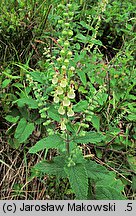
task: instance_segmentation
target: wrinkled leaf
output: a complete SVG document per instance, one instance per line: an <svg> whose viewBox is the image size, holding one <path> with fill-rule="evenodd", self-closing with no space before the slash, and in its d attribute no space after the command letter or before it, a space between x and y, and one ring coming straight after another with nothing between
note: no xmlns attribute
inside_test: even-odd
<svg viewBox="0 0 136 216"><path fill-rule="evenodd" d="M65 167L65 172L67 173L70 183L71 186L76 196L76 199L82 200L86 200L87 199L88 187L88 179L86 170L84 166L84 164L76 164L75 166L67 167Z"/></svg>
<svg viewBox="0 0 136 216"><path fill-rule="evenodd" d="M82 143L80 144L85 143L83 144L91 143L95 143L93 144L100 142L104 139L104 135L100 133L92 131L90 132L86 132L85 136L81 136L74 138L74 141L77 143Z"/></svg>
<svg viewBox="0 0 136 216"><path fill-rule="evenodd" d="M122 192L120 192L116 189L112 187L108 186L105 187L101 186L96 186L95 190L96 194L95 198L97 199L95 200L125 200L125 197L120 193Z"/></svg>
<svg viewBox="0 0 136 216"><path fill-rule="evenodd" d="M63 176L63 178L67 177L67 176L64 170L64 164L65 158L61 156L56 156L58 157L55 157L53 161L50 162L46 161L42 161L36 164L34 167L35 170L45 173L49 175L57 176L58 178L62 178Z"/></svg>
<svg viewBox="0 0 136 216"><path fill-rule="evenodd" d="M53 148L59 149L64 148L64 142L62 138L58 135L51 135L47 137L42 139L39 141L33 146L29 149L29 153L36 153L40 151L46 149L44 148L48 149Z"/></svg>

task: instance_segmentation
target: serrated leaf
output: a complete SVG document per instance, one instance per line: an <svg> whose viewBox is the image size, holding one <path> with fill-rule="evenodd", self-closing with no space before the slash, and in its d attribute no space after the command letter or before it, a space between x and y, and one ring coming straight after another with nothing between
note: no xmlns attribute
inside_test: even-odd
<svg viewBox="0 0 136 216"><path fill-rule="evenodd" d="M34 167L35 170L45 173L49 175L57 176L59 178L66 178L67 176L64 170L64 164L65 158L62 156L58 156L56 157L55 157L53 161L50 162L46 161L42 161L36 164Z"/></svg>
<svg viewBox="0 0 136 216"><path fill-rule="evenodd" d="M25 142L30 135L31 135L34 130L35 126L34 128L34 123L28 123L25 118L22 118L19 122L17 128L16 127L14 138L15 138L21 143Z"/></svg>
<svg viewBox="0 0 136 216"><path fill-rule="evenodd" d="M104 176L100 181L97 181L97 186L101 186L105 187L109 186L113 188L117 188L115 189L121 192L124 190L124 186L121 180L120 179L116 179L116 175L115 172L109 171L109 173Z"/></svg>
<svg viewBox="0 0 136 216"><path fill-rule="evenodd" d="M67 167L65 167L65 172L67 173L70 183L71 186L76 196L76 199L82 200L86 200L87 199L88 187L88 179L87 175L86 170L83 164L76 164L75 166Z"/></svg>
<svg viewBox="0 0 136 216"><path fill-rule="evenodd" d="M86 85L87 81L86 77L86 73L82 70L77 70L77 73L80 79L84 86Z"/></svg>
<svg viewBox="0 0 136 216"><path fill-rule="evenodd" d="M75 106L74 104L73 108L74 112L82 112L87 109L88 105L88 102L85 100L83 101L78 102Z"/></svg>
<svg viewBox="0 0 136 216"><path fill-rule="evenodd" d="M125 200L125 198L119 191L114 188L109 186L105 187L101 186L96 186L95 191L96 195L95 196L96 200Z"/></svg>
<svg viewBox="0 0 136 216"><path fill-rule="evenodd" d="M56 109L52 106L47 110L49 111L47 111L50 118L58 122L60 122L60 116L57 109Z"/></svg>
<svg viewBox="0 0 136 216"><path fill-rule="evenodd" d="M64 148L64 142L62 138L58 135L52 135L50 136L49 136L45 138L44 138L39 141L33 146L29 149L29 153L36 153L40 151L46 149L44 148L48 149L53 148L59 149Z"/></svg>
<svg viewBox="0 0 136 216"><path fill-rule="evenodd" d="M94 161L86 161L85 165L86 171L87 169L87 174L90 179L94 181L99 181L101 179L105 178L105 174L106 176L109 172L106 168L98 164Z"/></svg>
<svg viewBox="0 0 136 216"><path fill-rule="evenodd" d="M90 132L86 132L85 136L81 136L74 138L74 141L77 143L82 143L80 144L85 143L83 144L91 143L95 143L93 144L100 142L104 139L104 135L100 133L92 131Z"/></svg>

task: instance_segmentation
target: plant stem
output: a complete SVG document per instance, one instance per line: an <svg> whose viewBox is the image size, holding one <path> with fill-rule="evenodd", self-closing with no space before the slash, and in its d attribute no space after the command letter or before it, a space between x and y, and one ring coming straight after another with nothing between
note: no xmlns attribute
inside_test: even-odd
<svg viewBox="0 0 136 216"><path fill-rule="evenodd" d="M67 129L66 134L66 149L68 156L70 154L70 150L69 146L70 142L69 137L69 133Z"/></svg>

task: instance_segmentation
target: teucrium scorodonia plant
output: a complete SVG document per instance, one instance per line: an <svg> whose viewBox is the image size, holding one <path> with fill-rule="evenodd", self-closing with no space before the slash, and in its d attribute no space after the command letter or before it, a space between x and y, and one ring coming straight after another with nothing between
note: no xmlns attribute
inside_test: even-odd
<svg viewBox="0 0 136 216"><path fill-rule="evenodd" d="M76 79L76 65L73 64L74 54L73 50L71 50L71 43L73 35L73 29L71 29L71 23L74 15L72 2L65 5L62 4L58 5L58 11L61 15L58 24L61 28L61 34L57 42L61 48L59 51L58 56L53 59L52 66L53 71L51 72L52 76L51 85L52 90L51 92L53 99L52 104L57 112L55 117L50 112L51 107L49 106L42 89L38 89L38 84L36 84L35 91L36 99L40 101L39 103L41 118L45 119L44 123L45 127L51 123L50 117L58 121L59 125L59 129L53 133L37 142L34 146L30 148L29 153L36 153L41 150L46 149L46 153L50 149L56 148L60 154L54 158L52 163L48 163L48 161L44 160L37 164L36 164L34 168L39 171L50 175L54 175L59 178L68 178L73 191L75 193L76 199L100 199L100 191L102 191L102 195L108 191L109 199L123 199L121 192L123 190L121 181L115 179L115 174L108 171L103 167L97 164L93 161L89 161L84 158L81 150L78 146L79 144L98 143L102 141L104 137L101 133L97 133L93 131L87 132L84 130L80 134L81 127L88 128L87 124L83 123L84 117L83 110L81 113L82 119L78 120L81 121L77 130L72 129L76 121L76 111L74 111L74 105L76 105L76 94L78 83ZM96 191L99 191L98 195L93 193L91 189L95 182ZM82 106L85 105L87 110L88 104L81 102ZM118 183L118 190L115 189ZM109 179L107 184L106 178ZM30 76L28 76L28 77L30 81Z"/></svg>

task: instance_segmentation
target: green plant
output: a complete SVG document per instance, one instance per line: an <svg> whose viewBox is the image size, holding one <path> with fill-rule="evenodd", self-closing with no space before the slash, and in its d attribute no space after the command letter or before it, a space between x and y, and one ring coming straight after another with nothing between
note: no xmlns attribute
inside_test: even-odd
<svg viewBox="0 0 136 216"><path fill-rule="evenodd" d="M27 78L35 91L35 95L39 103L41 118L45 119L43 123L49 135L39 141L29 149L29 153L35 154L40 151L46 149L45 154L45 158L49 149L57 149L58 155L49 162L49 161L44 160L34 166L34 169L41 173L45 173L49 175L55 175L58 179L63 178L68 178L73 191L77 199L124 199L122 194L123 190L123 183L115 178L115 173L109 171L95 162L87 159L83 156L81 148L82 144L92 143L96 144L104 141L105 137L99 130L97 119L92 120L95 126L99 132L91 131L87 131L88 126L88 111L86 114L86 110L89 110L89 105L91 105L92 101L86 100L77 102L76 95L78 91L76 87L79 81L77 78L76 65L73 66L72 61L75 58L70 46L70 42L73 35L70 22L73 16L72 3L64 5L60 4L57 9L63 11L61 19L58 22L59 26L63 24L62 33L58 41L58 42L62 48L58 53L59 56L57 58L52 58L52 67L49 68L48 71L55 69L53 73L52 70L49 74L53 76L52 80L52 84L49 91L46 88L46 93L48 92L48 94L52 95L52 102L51 106L48 102L47 94L44 96L44 92L38 83L33 81L33 74L28 73ZM102 94L104 90L102 89L95 93L95 98ZM56 123L60 126L54 130L53 122L49 118L59 123ZM79 74L82 82L83 77ZM84 95L82 92L82 98Z"/></svg>

